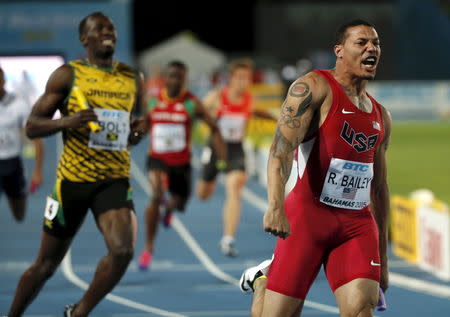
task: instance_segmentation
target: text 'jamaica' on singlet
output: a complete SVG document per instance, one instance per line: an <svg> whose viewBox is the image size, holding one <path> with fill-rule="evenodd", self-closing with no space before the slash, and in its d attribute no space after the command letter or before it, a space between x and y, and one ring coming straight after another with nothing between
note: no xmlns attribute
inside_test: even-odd
<svg viewBox="0 0 450 317"><path fill-rule="evenodd" d="M303 202L313 201L333 207L347 209L362 209L370 205L370 198L371 182L373 178L373 171L374 155L384 136L384 128L380 106L368 93L367 95L373 105L371 113L362 111L353 104L330 72L323 70L314 70L329 82L333 95L333 102L326 119L314 136L300 145L297 152L298 172L299 179L294 189Z"/></svg>
<svg viewBox="0 0 450 317"><path fill-rule="evenodd" d="M69 63L74 73L73 86L78 86L97 115L102 130L97 133L91 132L87 125L77 129L65 129L63 133L64 149L58 165L57 178L77 182L93 182L100 179L119 178L129 178L130 153L127 148L128 138L130 127L130 114L136 101L138 73L130 67L120 62L115 62L112 68L104 69L94 67L82 60L76 60ZM62 111L64 116L71 115L81 109L79 103L72 90L69 95Z"/></svg>

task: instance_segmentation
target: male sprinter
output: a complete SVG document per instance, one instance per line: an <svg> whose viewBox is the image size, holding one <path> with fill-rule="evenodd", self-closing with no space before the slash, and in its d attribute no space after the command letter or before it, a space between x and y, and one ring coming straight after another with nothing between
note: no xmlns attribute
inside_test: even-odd
<svg viewBox="0 0 450 317"><path fill-rule="evenodd" d="M0 66L0 195L5 192L10 208L15 220L19 222L24 220L26 208L26 184L21 156L22 146L23 131L30 112L30 107L28 102L16 94L5 91L5 75L3 70ZM42 181L43 143L41 139L34 139L33 142L36 150L35 165L31 180L32 184L39 186Z"/></svg>
<svg viewBox="0 0 450 317"><path fill-rule="evenodd" d="M151 201L146 210L146 245L139 258L139 268L146 271L152 259L154 248L154 242L157 232L159 219L162 215L165 226L170 225L171 213L176 209L183 212L190 195L191 181L191 134L194 118L199 117L211 128L214 147L217 151L222 167L226 167L225 144L213 120L204 107L195 96L185 89L187 74L187 66L179 61L172 61L167 66L165 72L165 87L159 92L158 96L149 99L148 112L145 121L150 134L150 146L147 167L149 171L148 176L152 191ZM166 192L163 180L167 176L170 198L166 202L164 197ZM160 216L160 209L164 209L162 213Z"/></svg>
<svg viewBox="0 0 450 317"><path fill-rule="evenodd" d="M268 194L269 206L264 218L264 230L278 237L273 259L245 271L241 279L241 290L255 290L252 312L253 316L276 317L299 316L306 296L322 264L337 301L341 316L358 317L370 317L378 300L380 287L384 292L388 287L387 229L387 217L389 209L389 195L386 177L386 161L385 154L388 146L391 124L390 114L366 92L367 81L374 78L381 53L379 37L373 25L365 21L357 20L343 25L338 29L334 50L337 65L331 70L316 70L295 81L290 88L282 109L275 137L271 148L268 169ZM285 199L284 192L286 182L290 174L294 153L297 148L298 179L295 187ZM268 279L258 278L267 275Z"/></svg>
<svg viewBox="0 0 450 317"><path fill-rule="evenodd" d="M66 306L64 316L87 316L105 295L112 290L121 278L133 256L135 237L136 223L129 181L130 155L127 144L136 144L142 136L135 123L130 124L131 112L140 100L139 76L137 72L125 64L113 61L117 35L112 21L102 13L96 12L84 18L79 25L79 38L86 51L88 57L84 60L75 60L58 68L49 78L45 92L39 99L35 105L26 126L28 136L33 138L46 136L62 131L64 144L63 152L58 165L56 183L53 192L47 200L41 246L36 260L21 276L8 317L20 316L36 296L48 278L54 273L67 251L88 210L92 210L98 226L105 240L108 252L99 262L93 279L84 295L78 303ZM86 97L91 109L79 111L80 103L73 91L75 86L83 92ZM101 131L97 133L91 132L87 123L97 120L101 127ZM52 116L58 108L63 115L61 119L52 120Z"/></svg>
<svg viewBox="0 0 450 317"><path fill-rule="evenodd" d="M241 200L241 191L246 182L247 178L245 171L245 156L243 146L243 141L246 134L246 130L249 119L253 115L261 118L275 120L270 114L253 108L252 96L249 90L253 75L253 63L246 59L239 59L232 62L229 68L230 76L228 85L218 90L214 90L207 94L204 100L205 105L217 121L220 131L226 143L228 163L226 170L226 198L223 211L223 233L219 245L221 250L225 255L233 257L238 253L235 247L235 237L240 218ZM200 199L205 200L210 198L214 191L217 175L219 171L217 167L217 155L213 147L209 144L204 150L201 157L202 165L201 177L197 184L197 194Z"/></svg>

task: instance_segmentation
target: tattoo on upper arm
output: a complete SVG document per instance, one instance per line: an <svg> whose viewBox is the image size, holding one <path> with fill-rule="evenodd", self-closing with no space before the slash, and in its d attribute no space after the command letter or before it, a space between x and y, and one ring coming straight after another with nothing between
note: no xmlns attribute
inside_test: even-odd
<svg viewBox="0 0 450 317"><path fill-rule="evenodd" d="M299 104L297 112L294 116L294 117L298 117L305 113L308 108L310 107L312 99L312 93L311 93Z"/></svg>
<svg viewBox="0 0 450 317"><path fill-rule="evenodd" d="M291 87L289 91L289 95L293 97L303 97L307 95L309 93L310 89L308 84L304 82L298 82Z"/></svg>
<svg viewBox="0 0 450 317"><path fill-rule="evenodd" d="M295 97L302 97L307 96L298 106L297 111L294 115L295 111L293 107L285 102L282 107L282 111L280 119L280 124L288 127L292 129L300 127L300 121L298 118L306 112L310 106L312 101L312 94L308 84L303 82L299 82L292 87L289 92L289 95Z"/></svg>
<svg viewBox="0 0 450 317"><path fill-rule="evenodd" d="M299 128L300 126L300 120L295 118L294 118L293 114L294 110L291 106L287 105L285 101L282 107L281 114L279 121L279 125L284 125L292 129Z"/></svg>
<svg viewBox="0 0 450 317"><path fill-rule="evenodd" d="M290 175L291 170L292 166L292 157L290 153L295 149L296 145L291 143L282 133L279 128L277 128L273 143L270 151L272 157L278 159L281 165L281 174L283 182L286 183Z"/></svg>

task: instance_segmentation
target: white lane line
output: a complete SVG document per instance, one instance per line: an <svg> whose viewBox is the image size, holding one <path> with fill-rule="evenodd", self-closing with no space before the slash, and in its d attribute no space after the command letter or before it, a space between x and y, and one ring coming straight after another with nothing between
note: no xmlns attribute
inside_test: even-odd
<svg viewBox="0 0 450 317"><path fill-rule="evenodd" d="M390 272L389 275L391 284L405 289L418 291L434 296L445 298L450 298L450 287L444 285L406 276L398 273ZM261 198L248 189L246 187L243 192L243 197L250 203L257 207L260 212L263 213L266 211L267 201Z"/></svg>
<svg viewBox="0 0 450 317"><path fill-rule="evenodd" d="M128 299L120 296L114 295L110 293L105 298L109 300L118 304L126 306L149 313L152 313L159 316L174 317L188 317L188 316L164 310L134 301ZM87 290L89 284L84 281L77 276L73 271L71 261L71 249L69 248L62 262L62 270L63 274L69 281L83 290ZM57 162L62 149L62 140L57 133L57 149L56 153L57 157Z"/></svg>
<svg viewBox="0 0 450 317"><path fill-rule="evenodd" d="M220 270L217 266L202 249L198 243L192 236L177 217L173 216L173 226L176 231L185 242L198 259L211 274L222 280L237 286L239 286L239 281L233 277ZM134 160L131 160L131 173L141 187L147 195L151 194L148 181L145 175L135 163ZM305 299L304 306L305 306L319 310L336 314L340 314L337 307L306 300ZM256 196L254 197L250 195L253 199L260 198ZM248 192L245 197L249 196Z"/></svg>
<svg viewBox="0 0 450 317"><path fill-rule="evenodd" d="M198 243L189 232L184 225L178 218L179 217L174 217L172 223L173 227L182 238L194 254L210 273L220 279L226 282L234 285L239 287L239 281L230 275L219 269L211 259L204 251L199 245Z"/></svg>
<svg viewBox="0 0 450 317"><path fill-rule="evenodd" d="M390 282L396 286L428 294L429 295L450 299L450 287L443 285L426 281L419 279L406 276L396 273L390 272L389 277Z"/></svg>
<svg viewBox="0 0 450 317"><path fill-rule="evenodd" d="M121 305L127 306L132 308L146 312L155 314L159 316L174 317L188 317L185 315L168 311L134 301L128 299L120 296L114 295L110 293L105 297L106 299ZM62 271L65 277L71 282L75 285L84 290L88 288L89 284L81 279L73 272L71 262L71 253L70 248L64 258L62 262Z"/></svg>

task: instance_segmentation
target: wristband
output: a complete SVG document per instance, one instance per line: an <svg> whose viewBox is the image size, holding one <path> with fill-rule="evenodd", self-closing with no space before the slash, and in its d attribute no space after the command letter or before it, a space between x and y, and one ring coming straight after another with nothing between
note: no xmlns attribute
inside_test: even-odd
<svg viewBox="0 0 450 317"><path fill-rule="evenodd" d="M216 168L221 171L225 170L227 167L227 162L224 160L217 160L216 163Z"/></svg>

